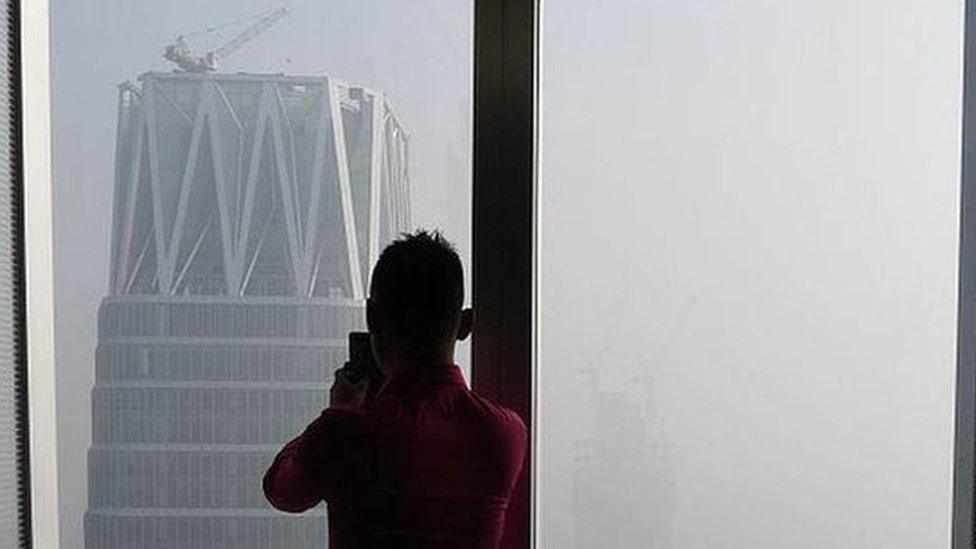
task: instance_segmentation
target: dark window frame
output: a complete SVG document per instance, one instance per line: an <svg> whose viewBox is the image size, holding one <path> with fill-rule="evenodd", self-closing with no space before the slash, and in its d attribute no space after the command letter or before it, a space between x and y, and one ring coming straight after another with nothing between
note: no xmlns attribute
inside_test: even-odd
<svg viewBox="0 0 976 549"><path fill-rule="evenodd" d="M974 512L974 451L976 447L976 253L973 253L976 246L976 1L966 0L964 25L962 121L959 283L958 295L957 342L956 415L954 450L952 520L952 548L957 549L969 549L973 547L976 527Z"/></svg>
<svg viewBox="0 0 976 549"><path fill-rule="evenodd" d="M12 234L13 240L11 275L14 281L15 297L13 303L16 335L14 354L16 362L15 378L15 389L16 436L18 445L17 466L17 480L18 546L26 548L32 547L32 504L30 466L31 462L29 432L28 399L26 272L26 243L24 173L23 79L22 74L23 67L21 2L8 0L6 7L8 18L6 22L10 44L7 56L4 61L9 79L8 103L10 110L9 142L10 164L5 175L11 179Z"/></svg>
<svg viewBox="0 0 976 549"><path fill-rule="evenodd" d="M475 389L497 399L520 413L529 430L530 450L510 503L504 549L535 546L535 458L535 387L537 235L538 66L540 0L495 0L475 2L474 31L473 215L472 281L475 322L472 350L472 383Z"/></svg>

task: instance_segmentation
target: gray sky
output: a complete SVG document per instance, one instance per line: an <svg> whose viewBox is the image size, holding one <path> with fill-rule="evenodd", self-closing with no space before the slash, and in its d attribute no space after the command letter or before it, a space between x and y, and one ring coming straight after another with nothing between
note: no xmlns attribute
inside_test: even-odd
<svg viewBox="0 0 976 549"><path fill-rule="evenodd" d="M178 35L257 14L279 4L261 0L177 0L157 1L107 0L51 0L56 297L56 338L63 548L82 548L82 516L86 503L86 455L91 433L89 392L94 380L95 315L99 299L106 294L116 110L116 84L150 70L171 70L161 56L162 48ZM385 92L411 137L410 170L414 224L442 228L468 259L470 228L471 4L454 0L290 0L292 14L223 62L224 69L333 76Z"/></svg>
<svg viewBox="0 0 976 549"><path fill-rule="evenodd" d="M561 0L545 3L543 54L543 261L541 323L541 547L580 547L579 538L598 525L602 513L616 513L648 522L663 514L673 529L670 539L642 543L624 528L604 529L603 546L673 548L941 548L948 547L957 251L962 2L958 0L616 0L612 2ZM620 455L628 451L628 421L641 423L647 446L664 449L660 464L629 465ZM595 445L618 453L616 460L598 456L604 471L584 468L579 444L603 431ZM610 483L615 469L647 488L632 495L626 482L593 488L586 479L594 474ZM642 415L601 405L598 396L609 394L614 402L640 402ZM615 431L596 423L604 415Z"/></svg>

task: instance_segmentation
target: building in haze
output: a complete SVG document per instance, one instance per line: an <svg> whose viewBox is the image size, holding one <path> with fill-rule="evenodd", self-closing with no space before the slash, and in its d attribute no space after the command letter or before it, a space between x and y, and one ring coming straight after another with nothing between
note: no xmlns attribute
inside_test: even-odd
<svg viewBox="0 0 976 549"><path fill-rule="evenodd" d="M346 332L363 326L363 307L369 269L386 241L409 226L407 137L382 94L322 77L243 74L146 73L134 84L120 86L109 292L99 309L95 388L92 395L93 442L89 454L89 506L84 520L87 549L175 549L320 548L327 534L323 508L296 517L273 511L263 499L259 479L281 443L293 436L323 407L332 369L344 361Z"/></svg>
<svg viewBox="0 0 976 549"><path fill-rule="evenodd" d="M655 549L673 549L677 503L671 445L655 406L650 378L646 375L638 381L610 388L600 369L588 367L585 371L590 392L588 417L592 420L577 442L572 501L576 528L575 547L581 549L596 547L624 547L638 539L642 546ZM642 363L640 369L647 372L653 367Z"/></svg>

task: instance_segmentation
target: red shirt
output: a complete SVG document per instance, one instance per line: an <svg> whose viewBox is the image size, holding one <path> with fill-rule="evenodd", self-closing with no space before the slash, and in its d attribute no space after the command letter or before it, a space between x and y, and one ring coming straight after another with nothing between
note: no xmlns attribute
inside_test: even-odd
<svg viewBox="0 0 976 549"><path fill-rule="evenodd" d="M458 366L452 365L405 373L394 378L363 408L330 407L281 450L264 477L264 493L271 504L282 511L301 512L324 500L328 505L330 549L371 548L435 548L494 549L502 538L508 500L523 463L527 441L525 424L514 412L467 389Z"/></svg>

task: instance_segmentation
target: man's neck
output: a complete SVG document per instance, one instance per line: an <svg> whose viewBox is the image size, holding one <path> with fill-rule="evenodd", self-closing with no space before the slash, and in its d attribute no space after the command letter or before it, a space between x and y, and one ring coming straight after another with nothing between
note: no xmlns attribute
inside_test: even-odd
<svg viewBox="0 0 976 549"><path fill-rule="evenodd" d="M438 349L434 349L429 352L415 352L411 353L401 352L392 352L388 362L390 374L394 376L402 372L407 372L412 370L429 368L433 366L445 366L454 364L454 346L448 348Z"/></svg>

